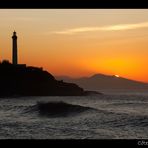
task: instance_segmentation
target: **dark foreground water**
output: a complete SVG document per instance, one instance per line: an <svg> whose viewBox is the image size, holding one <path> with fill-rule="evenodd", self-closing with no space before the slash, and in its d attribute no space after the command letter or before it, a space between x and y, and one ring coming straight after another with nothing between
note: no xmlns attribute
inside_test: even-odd
<svg viewBox="0 0 148 148"><path fill-rule="evenodd" d="M0 139L125 139L148 138L148 94L144 93L142 94L125 94L127 95L119 94L110 94L94 96L76 97L32 97L14 98L12 99L8 98L4 99L0 99ZM90 109L83 112L73 113L69 113L69 115L65 117L59 115L58 117L50 116L43 116L39 114L38 110L32 110L36 105L37 101L42 101L46 102L53 101L62 101L72 104L90 107Z"/></svg>

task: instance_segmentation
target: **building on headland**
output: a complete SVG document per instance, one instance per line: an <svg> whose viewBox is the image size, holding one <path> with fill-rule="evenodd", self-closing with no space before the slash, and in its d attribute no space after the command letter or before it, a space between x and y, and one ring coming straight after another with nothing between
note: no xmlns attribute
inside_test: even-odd
<svg viewBox="0 0 148 148"><path fill-rule="evenodd" d="M18 54L17 41L17 36L15 31L13 32L12 41L12 64L20 67L21 66L22 67L26 67L26 64L18 64Z"/></svg>
<svg viewBox="0 0 148 148"><path fill-rule="evenodd" d="M12 41L12 64L17 65L18 63L17 50L17 36L15 31L13 32Z"/></svg>
<svg viewBox="0 0 148 148"><path fill-rule="evenodd" d="M17 34L14 30L12 37L12 63L13 67L20 68L26 68L27 67L26 64L19 64L18 61L18 54L17 39ZM28 66L28 70L35 71L43 71L43 68L42 67L38 67ZM0 64L6 65L10 65L11 63L10 64L8 60L4 60L0 62Z"/></svg>
<svg viewBox="0 0 148 148"><path fill-rule="evenodd" d="M7 60L3 60L0 64L0 98L6 97L27 96L71 96L75 95L76 96L83 95L85 94L84 90L75 84L68 83L60 81L60 82L55 79L54 76L47 71L42 68L43 67L26 66L26 64L19 64L18 61L17 36L15 31L13 32L12 41L12 63L11 63Z"/></svg>

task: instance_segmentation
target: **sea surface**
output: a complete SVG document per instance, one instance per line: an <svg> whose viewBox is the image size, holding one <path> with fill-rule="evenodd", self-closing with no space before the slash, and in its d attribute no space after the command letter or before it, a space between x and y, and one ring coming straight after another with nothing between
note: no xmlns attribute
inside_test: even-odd
<svg viewBox="0 0 148 148"><path fill-rule="evenodd" d="M0 139L137 139L141 138L148 139L148 92L140 92L142 93L134 92L120 92L122 93L108 92L108 93L104 91L104 95L81 96L53 97L32 97L10 98L0 98ZM48 116L43 116L39 114L38 110L33 110L33 109L38 101L48 102L53 101L63 101L71 104L83 106L90 107L91 109L78 113L69 113L69 116L60 116L56 117Z"/></svg>

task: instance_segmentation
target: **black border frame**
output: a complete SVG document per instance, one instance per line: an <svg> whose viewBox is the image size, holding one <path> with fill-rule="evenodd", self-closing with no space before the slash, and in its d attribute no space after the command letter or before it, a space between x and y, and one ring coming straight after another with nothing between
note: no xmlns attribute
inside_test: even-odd
<svg viewBox="0 0 148 148"><path fill-rule="evenodd" d="M148 3L146 3L146 0L142 1L130 1L120 0L4 0L0 1L0 9L142 9L147 9L148 7ZM139 148L138 142L140 141L144 141L148 142L148 139L103 139L87 140L89 139L81 140L58 140L60 139L54 140L49 139L47 140L18 140L6 139L4 140L0 140L0 145L7 146L16 146L20 147L25 146L45 146L47 145L51 147L54 146L63 147L61 146L73 147L77 147L78 145L84 147L86 146L91 147L95 147L97 144L97 147L103 147L110 146L108 147L117 146L117 147L124 146L130 146L134 147L138 146ZM145 145L140 145L143 146L147 146Z"/></svg>

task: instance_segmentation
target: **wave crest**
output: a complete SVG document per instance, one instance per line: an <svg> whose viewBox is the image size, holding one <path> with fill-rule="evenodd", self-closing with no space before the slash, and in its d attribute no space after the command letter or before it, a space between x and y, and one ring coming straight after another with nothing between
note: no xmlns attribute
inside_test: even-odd
<svg viewBox="0 0 148 148"><path fill-rule="evenodd" d="M57 101L53 101L51 102L37 102L37 104L33 106L30 108L29 108L25 111L26 113L29 112L29 113L32 112L36 112L40 113L38 114L42 116L55 117L64 117L72 115L75 115L83 112L89 110L96 110L90 107L83 106L70 104L68 103L66 103L62 101L55 102Z"/></svg>

